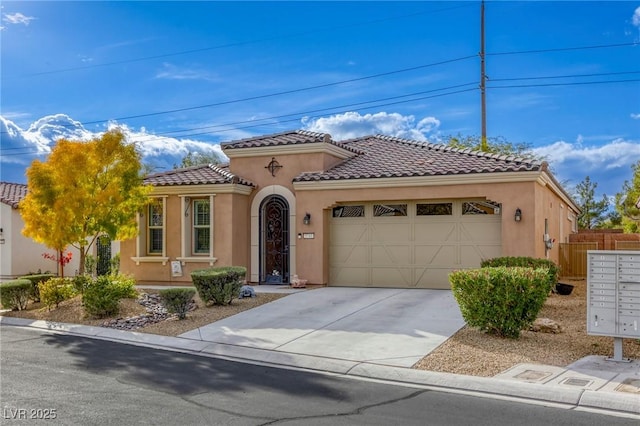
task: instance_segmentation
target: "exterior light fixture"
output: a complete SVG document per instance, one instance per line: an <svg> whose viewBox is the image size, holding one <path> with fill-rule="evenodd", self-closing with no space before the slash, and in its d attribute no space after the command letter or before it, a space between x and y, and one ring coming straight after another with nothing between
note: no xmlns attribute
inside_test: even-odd
<svg viewBox="0 0 640 426"><path fill-rule="evenodd" d="M520 208L517 208L515 212L514 220L517 222L520 222L522 219L522 212Z"/></svg>
<svg viewBox="0 0 640 426"><path fill-rule="evenodd" d="M311 217L310 213L306 213L303 219L303 223L306 225L309 225L311 221Z"/></svg>

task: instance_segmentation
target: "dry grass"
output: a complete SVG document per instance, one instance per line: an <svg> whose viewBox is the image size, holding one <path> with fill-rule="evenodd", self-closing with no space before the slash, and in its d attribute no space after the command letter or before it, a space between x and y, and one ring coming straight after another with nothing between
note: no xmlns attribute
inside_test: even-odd
<svg viewBox="0 0 640 426"><path fill-rule="evenodd" d="M417 363L413 368L435 371L481 376L492 376L520 363L534 363L564 367L583 357L591 355L613 356L613 338L586 335L586 317L587 298L586 281L564 281L576 285L570 296L551 294L538 317L549 318L562 325L562 333L556 334L524 331L519 339L506 339L493 336L465 326L436 350ZM624 356L628 358L640 359L640 339L624 339Z"/></svg>
<svg viewBox="0 0 640 426"><path fill-rule="evenodd" d="M590 355L613 356L613 338L586 335L586 281L571 281L576 286L570 296L550 295L539 316L552 319L562 326L563 332L559 334L540 333L524 331L519 339L504 339L465 327L433 352L417 363L413 368L478 376L492 376L519 363L534 363L559 366L565 366L583 357ZM286 295L274 293L259 293L256 298L235 299L230 306L205 306L196 294L197 309L189 313L186 320L170 319L135 331L170 336L174 336L277 299ZM85 318L80 299L76 298L62 303L59 308L49 311L38 304L31 304L27 311L3 313L8 316L99 326L108 319L97 319ZM121 309L119 317L124 318L145 313L145 309L132 298L121 301ZM640 339L624 339L624 357L640 359ZM151 293L158 290L146 290Z"/></svg>

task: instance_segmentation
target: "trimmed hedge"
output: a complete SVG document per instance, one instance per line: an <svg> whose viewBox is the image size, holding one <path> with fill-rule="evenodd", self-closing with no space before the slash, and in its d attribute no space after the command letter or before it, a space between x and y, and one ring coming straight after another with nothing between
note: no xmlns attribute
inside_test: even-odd
<svg viewBox="0 0 640 426"><path fill-rule="evenodd" d="M16 279L0 284L0 302L5 309L18 310L26 310L29 297L31 295L33 286L31 281L24 279Z"/></svg>
<svg viewBox="0 0 640 426"><path fill-rule="evenodd" d="M212 303L216 305L226 305L231 304L233 298L238 296L240 288L243 284L244 277L246 276L246 268L238 266L229 266L227 267L217 267L194 271L191 273L192 281L200 297L204 303Z"/></svg>
<svg viewBox="0 0 640 426"><path fill-rule="evenodd" d="M119 309L119 301L124 298L133 298L137 296L137 292L135 289L135 279L122 275L107 275L100 276L85 287L83 295L83 302L85 310L88 315L100 318L114 315L118 313Z"/></svg>
<svg viewBox="0 0 640 426"><path fill-rule="evenodd" d="M39 284L40 297L43 304L50 310L53 305L57 308L62 301L72 298L76 295L72 278L58 278L56 277Z"/></svg>
<svg viewBox="0 0 640 426"><path fill-rule="evenodd" d="M468 325L502 337L518 338L521 330L528 329L537 316L549 294L548 288L549 272L547 268L511 267L487 267L478 269L455 271L448 276L452 286L453 294L459 304L462 315Z"/></svg>
<svg viewBox="0 0 640 426"><path fill-rule="evenodd" d="M196 290L192 288L172 288L160 290L159 294L164 304L169 312L177 314L179 319L185 319L188 312L190 303L193 299Z"/></svg>
<svg viewBox="0 0 640 426"><path fill-rule="evenodd" d="M548 271L548 286L547 290L550 291L554 288L558 280L559 272L559 268L552 260L527 257L499 257L497 258L483 260L481 263L481 268L490 267L527 267L536 269L537 268L546 268Z"/></svg>
<svg viewBox="0 0 640 426"><path fill-rule="evenodd" d="M44 273L46 274L33 274L20 277L18 279L25 279L29 280L32 284L32 290L31 297L34 302L40 302L40 297L39 284L40 284L56 276L55 274L50 274Z"/></svg>

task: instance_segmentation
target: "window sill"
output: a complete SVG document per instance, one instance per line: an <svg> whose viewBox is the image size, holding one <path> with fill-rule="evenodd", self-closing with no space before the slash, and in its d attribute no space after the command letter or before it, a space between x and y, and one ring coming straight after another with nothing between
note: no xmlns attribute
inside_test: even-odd
<svg viewBox="0 0 640 426"><path fill-rule="evenodd" d="M214 265L214 264L217 260L217 258L213 257L207 257L205 256L201 257L193 256L191 257L177 257L176 259L180 261L184 265L187 263L199 263L208 262L210 266Z"/></svg>
<svg viewBox="0 0 640 426"><path fill-rule="evenodd" d="M169 259L168 257L154 256L146 256L144 257L134 257L130 258L135 262L136 262L136 265L140 265L140 263L153 263L155 262L160 263L165 266Z"/></svg>

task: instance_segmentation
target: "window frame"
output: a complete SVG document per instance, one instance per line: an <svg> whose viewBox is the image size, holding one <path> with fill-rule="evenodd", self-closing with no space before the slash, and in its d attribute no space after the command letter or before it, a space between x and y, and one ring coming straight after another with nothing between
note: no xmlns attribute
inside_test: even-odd
<svg viewBox="0 0 640 426"><path fill-rule="evenodd" d="M193 213L193 219L191 222L191 252L193 256L203 255L207 255L211 253L211 224L212 220L211 213L211 201L207 198L197 198L191 200L191 210ZM199 205L206 205L208 209L206 219L207 224L197 224L200 213L198 210ZM198 249L198 244L200 241L198 234L200 230L207 230L207 245L206 249Z"/></svg>

